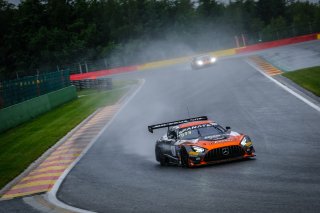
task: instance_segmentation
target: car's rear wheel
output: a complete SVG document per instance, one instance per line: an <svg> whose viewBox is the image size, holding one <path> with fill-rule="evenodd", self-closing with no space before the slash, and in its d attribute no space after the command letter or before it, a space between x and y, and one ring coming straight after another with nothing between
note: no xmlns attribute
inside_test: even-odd
<svg viewBox="0 0 320 213"><path fill-rule="evenodd" d="M189 167L190 167L189 159L189 155L185 147L182 147L180 152L181 156L181 158L182 166Z"/></svg>
<svg viewBox="0 0 320 213"><path fill-rule="evenodd" d="M160 147L156 146L155 152L156 158L156 159L160 164L161 166L165 166L167 165L167 161L166 157L162 154Z"/></svg>

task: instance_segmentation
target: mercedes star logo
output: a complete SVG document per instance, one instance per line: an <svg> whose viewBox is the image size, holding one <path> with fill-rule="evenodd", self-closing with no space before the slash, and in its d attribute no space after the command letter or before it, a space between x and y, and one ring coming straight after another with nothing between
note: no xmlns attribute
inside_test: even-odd
<svg viewBox="0 0 320 213"><path fill-rule="evenodd" d="M222 154L225 155L229 155L229 148L227 147L223 148L222 149Z"/></svg>

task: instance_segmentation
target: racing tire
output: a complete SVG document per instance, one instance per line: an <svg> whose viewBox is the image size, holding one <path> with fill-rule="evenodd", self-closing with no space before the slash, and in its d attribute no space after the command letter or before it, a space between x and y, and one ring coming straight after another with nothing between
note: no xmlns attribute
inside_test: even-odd
<svg viewBox="0 0 320 213"><path fill-rule="evenodd" d="M185 147L182 147L180 151L182 166L189 168L190 167L189 160L189 155Z"/></svg>
<svg viewBox="0 0 320 213"><path fill-rule="evenodd" d="M160 164L161 166L165 166L167 165L167 161L166 157L162 154L160 147L156 146L155 152L156 158L156 159Z"/></svg>

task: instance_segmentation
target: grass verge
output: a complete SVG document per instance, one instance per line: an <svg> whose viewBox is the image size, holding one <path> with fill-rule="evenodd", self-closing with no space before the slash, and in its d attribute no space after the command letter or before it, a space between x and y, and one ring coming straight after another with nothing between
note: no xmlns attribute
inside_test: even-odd
<svg viewBox="0 0 320 213"><path fill-rule="evenodd" d="M316 66L318 67L305 68L305 69L298 70L291 72L287 72L283 74L283 76L291 80L302 87L309 91L318 96L320 96L320 66Z"/></svg>
<svg viewBox="0 0 320 213"><path fill-rule="evenodd" d="M109 91L83 90L78 93L79 98L56 108L28 122L0 134L0 189L23 171L33 162L71 130L87 117L100 107L114 104L127 92L129 88L123 86L136 83L135 81L114 81L114 89Z"/></svg>

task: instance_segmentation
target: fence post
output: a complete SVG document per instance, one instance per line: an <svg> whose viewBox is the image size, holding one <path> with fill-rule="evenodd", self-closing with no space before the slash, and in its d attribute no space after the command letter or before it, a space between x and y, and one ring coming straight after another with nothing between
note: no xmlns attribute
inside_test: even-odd
<svg viewBox="0 0 320 213"><path fill-rule="evenodd" d="M244 48L246 46L246 42L244 34L242 34L242 39Z"/></svg>
<svg viewBox="0 0 320 213"><path fill-rule="evenodd" d="M294 37L296 35L295 28L296 27L292 26L292 31Z"/></svg>
<svg viewBox="0 0 320 213"><path fill-rule="evenodd" d="M234 36L236 43L236 47L239 48L240 47L239 42L238 36Z"/></svg>
<svg viewBox="0 0 320 213"><path fill-rule="evenodd" d="M86 71L88 74L88 66L86 61L85 64Z"/></svg>
<svg viewBox="0 0 320 213"><path fill-rule="evenodd" d="M262 42L262 35L260 31L258 34L259 39L257 40L260 42Z"/></svg>
<svg viewBox="0 0 320 213"><path fill-rule="evenodd" d="M81 74L82 74L82 70L81 63L79 63L79 69Z"/></svg>
<svg viewBox="0 0 320 213"><path fill-rule="evenodd" d="M108 60L104 59L104 63L107 70L108 68L108 66L107 61Z"/></svg>
<svg viewBox="0 0 320 213"><path fill-rule="evenodd" d="M309 23L309 28L310 34L313 33L312 26L310 22Z"/></svg>

